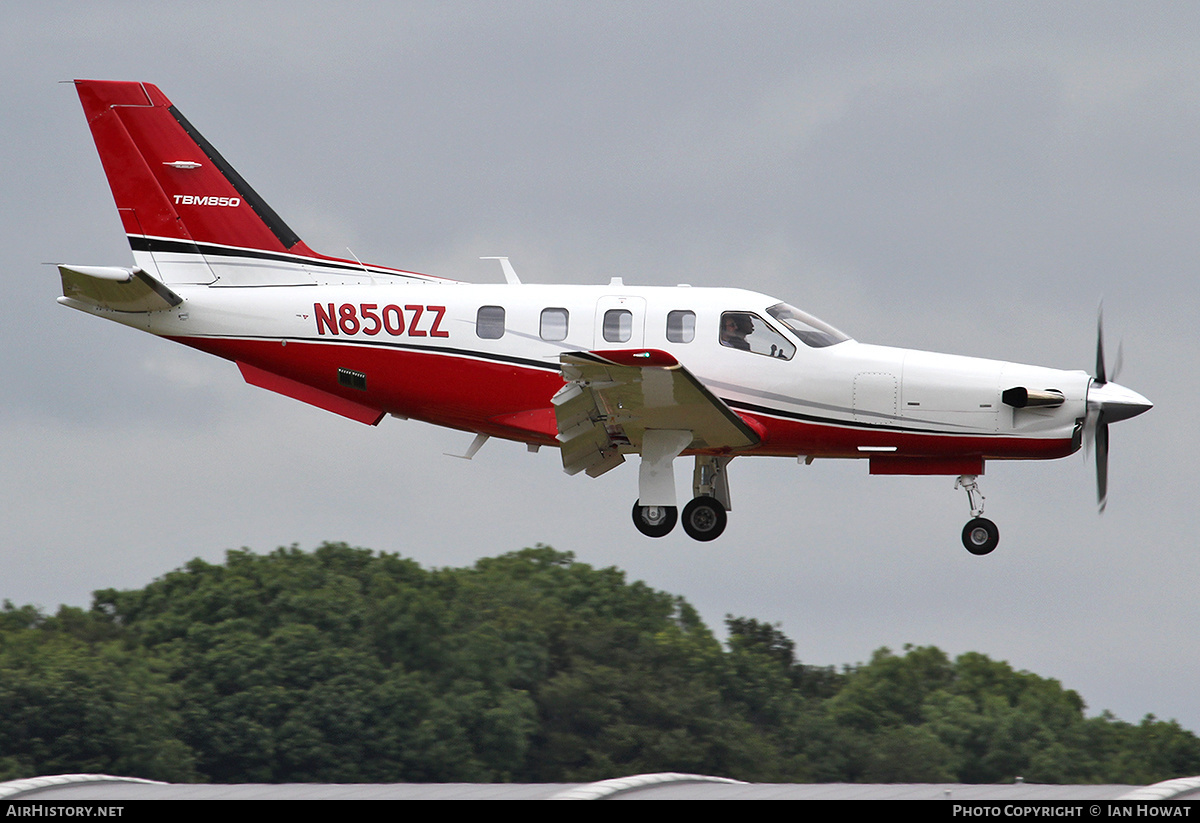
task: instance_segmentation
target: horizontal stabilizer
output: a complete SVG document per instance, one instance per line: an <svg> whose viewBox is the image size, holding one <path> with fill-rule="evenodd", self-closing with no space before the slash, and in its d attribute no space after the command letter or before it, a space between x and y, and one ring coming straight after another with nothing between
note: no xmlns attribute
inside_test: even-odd
<svg viewBox="0 0 1200 823"><path fill-rule="evenodd" d="M59 302L86 304L91 307L123 312L150 312L173 308L181 303L182 299L172 290L140 268L80 266L59 265L64 299Z"/></svg>

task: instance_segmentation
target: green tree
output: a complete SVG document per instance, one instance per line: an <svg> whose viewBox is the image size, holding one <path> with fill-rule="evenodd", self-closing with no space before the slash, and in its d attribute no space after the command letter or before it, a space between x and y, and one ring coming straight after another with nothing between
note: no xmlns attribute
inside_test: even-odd
<svg viewBox="0 0 1200 823"><path fill-rule="evenodd" d="M91 611L63 607L54 616L6 602L0 610L0 778L73 771L100 771L172 780L263 781L576 781L655 771L692 771L759 781L946 781L1147 782L1200 772L1200 739L1177 724L1148 716L1134 725L1105 714L1088 720L1082 698L1059 684L973 652L954 659L935 647L905 646L901 654L879 648L867 663L835 669L799 663L795 643L777 624L727 615L728 644L723 648L687 601L542 545L479 561L469 568L424 569L412 560L331 542L306 553L292 546L261 555L245 549L228 552L220 565L196 559L139 590L97 592Z"/></svg>

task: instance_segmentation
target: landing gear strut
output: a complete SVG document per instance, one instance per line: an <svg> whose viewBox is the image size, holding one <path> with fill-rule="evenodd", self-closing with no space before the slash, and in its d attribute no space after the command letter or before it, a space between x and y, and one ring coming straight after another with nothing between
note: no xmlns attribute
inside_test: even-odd
<svg viewBox="0 0 1200 823"><path fill-rule="evenodd" d="M997 547L999 540L999 530L994 522L981 516L984 510L984 497L978 487L976 475L961 475L956 479L955 488L962 488L967 492L973 518L965 526L962 533L962 540L965 548L974 555L987 555Z"/></svg>
<svg viewBox="0 0 1200 823"><path fill-rule="evenodd" d="M722 534L727 524L727 512L731 509L727 467L732 458L728 456L696 455L693 476L693 499L683 509L682 522L685 532L695 540L705 542L713 540Z"/></svg>

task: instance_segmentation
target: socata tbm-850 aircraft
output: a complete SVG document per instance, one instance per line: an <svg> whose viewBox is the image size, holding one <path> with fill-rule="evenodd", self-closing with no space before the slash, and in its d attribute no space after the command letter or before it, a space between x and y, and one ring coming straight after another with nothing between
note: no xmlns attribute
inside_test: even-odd
<svg viewBox="0 0 1200 823"><path fill-rule="evenodd" d="M247 382L374 426L388 413L475 433L467 458L490 436L560 449L564 471L598 476L621 464L627 454L641 455L634 525L651 538L668 534L679 519L672 461L694 455L693 498L682 511L683 529L696 540L712 540L722 533L731 506L727 466L737 455L867 459L871 474L948 475L967 491L972 517L962 532L965 547L983 555L998 545L998 528L985 518L977 481L988 460L1059 458L1077 451L1085 437L1095 441L1100 507L1106 499L1108 424L1145 412L1151 402L1106 378L1101 338L1097 342L1096 374L863 344L785 302L740 288L630 287L617 278L598 286L522 285L506 258L499 258L507 284L474 285L322 255L308 248L153 84L146 83L79 80L76 86L133 252L133 267L60 266L63 304L233 360Z"/></svg>

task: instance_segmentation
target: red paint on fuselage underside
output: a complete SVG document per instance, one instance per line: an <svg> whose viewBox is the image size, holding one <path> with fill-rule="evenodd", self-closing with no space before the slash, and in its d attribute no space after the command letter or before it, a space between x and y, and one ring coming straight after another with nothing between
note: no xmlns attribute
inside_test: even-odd
<svg viewBox="0 0 1200 823"><path fill-rule="evenodd" d="M371 346L239 339L176 337L175 341L230 360L240 361L384 412L460 429L529 442L558 445L550 399L564 384L558 372L474 358L383 346ZM348 387L338 383L339 368L366 375L366 390Z"/></svg>
<svg viewBox="0 0 1200 823"><path fill-rule="evenodd" d="M975 457L986 459L1051 459L1071 455L1076 449L1070 438L1037 438L971 433L929 433L872 427L846 426L753 415L754 419L769 433L763 443L750 453L774 456L794 456L799 455L833 458L869 458L882 461L893 455L897 458L942 458ZM894 452L877 451L890 447Z"/></svg>
<svg viewBox="0 0 1200 823"><path fill-rule="evenodd" d="M376 407L382 411L446 426L526 442L557 446L555 419L550 399L564 384L559 372L449 353L436 353L395 347L312 342L218 338L171 337L175 341L230 360L243 362L361 404ZM764 437L760 446L738 453L750 455L887 459L885 454L858 451L859 447L896 447L895 456L909 458L981 457L987 459L1046 459L1070 455L1075 449L1070 439L919 433L793 420L744 411L736 412ZM338 369L348 369L366 375L366 391L339 384Z"/></svg>

